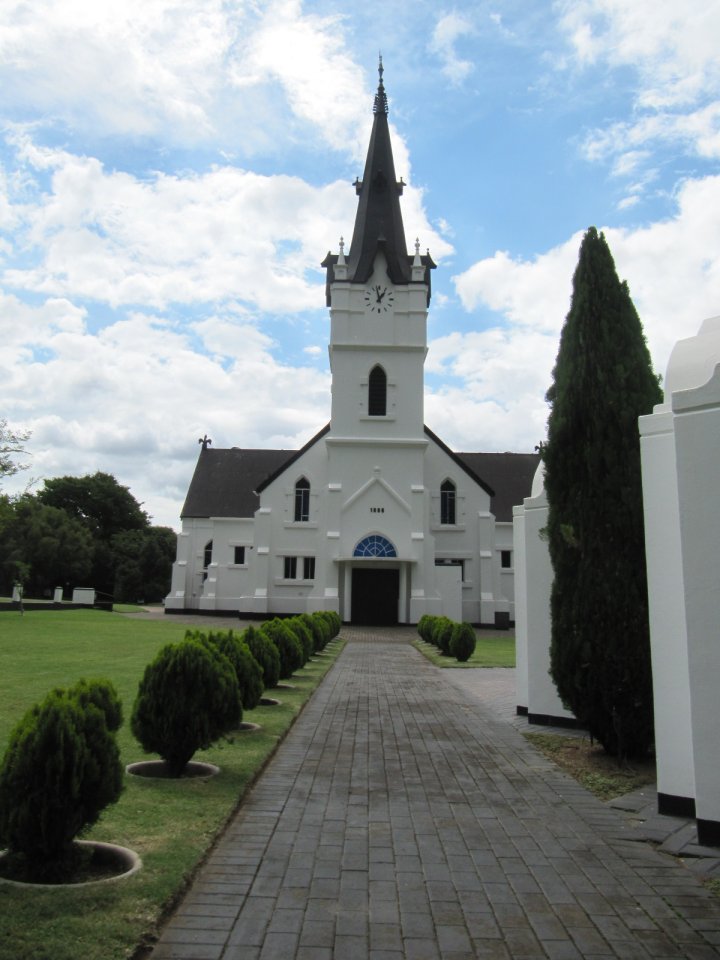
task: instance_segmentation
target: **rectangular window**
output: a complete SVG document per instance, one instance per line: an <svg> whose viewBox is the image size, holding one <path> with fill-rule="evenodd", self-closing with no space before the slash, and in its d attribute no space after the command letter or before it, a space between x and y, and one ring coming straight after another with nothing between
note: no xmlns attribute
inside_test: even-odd
<svg viewBox="0 0 720 960"><path fill-rule="evenodd" d="M284 560L284 574L283 572L284 579L297 579L297 557L285 557Z"/></svg>
<svg viewBox="0 0 720 960"><path fill-rule="evenodd" d="M313 580L315 577L315 557L303 557L303 579L308 580Z"/></svg>
<svg viewBox="0 0 720 960"><path fill-rule="evenodd" d="M459 566L461 569L461 580L465 582L464 566L465 562L463 559L443 558L435 559L435 566Z"/></svg>
<svg viewBox="0 0 720 960"><path fill-rule="evenodd" d="M234 564L245 564L245 546L234 546Z"/></svg>
<svg viewBox="0 0 720 960"><path fill-rule="evenodd" d="M507 569L512 568L512 551L508 550L501 550L501 567Z"/></svg>

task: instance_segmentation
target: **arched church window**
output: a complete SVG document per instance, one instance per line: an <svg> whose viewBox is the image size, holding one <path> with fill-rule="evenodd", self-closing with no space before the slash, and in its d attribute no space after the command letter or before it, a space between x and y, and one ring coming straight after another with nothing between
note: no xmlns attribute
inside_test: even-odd
<svg viewBox="0 0 720 960"><path fill-rule="evenodd" d="M369 377L368 390L368 414L371 416L385 416L387 405L387 378L385 372L381 366L377 365L371 370Z"/></svg>
<svg viewBox="0 0 720 960"><path fill-rule="evenodd" d="M305 477L301 477L297 482L295 486L294 519L297 522L305 522L309 520L310 492L310 483Z"/></svg>
<svg viewBox="0 0 720 960"><path fill-rule="evenodd" d="M353 556L358 557L396 557L397 555L394 545L384 537L380 535L370 535L361 540L356 546L354 551Z"/></svg>
<svg viewBox="0 0 720 960"><path fill-rule="evenodd" d="M441 516L440 520L441 524L453 525L456 524L456 486L451 480L447 479L441 484L440 495Z"/></svg>

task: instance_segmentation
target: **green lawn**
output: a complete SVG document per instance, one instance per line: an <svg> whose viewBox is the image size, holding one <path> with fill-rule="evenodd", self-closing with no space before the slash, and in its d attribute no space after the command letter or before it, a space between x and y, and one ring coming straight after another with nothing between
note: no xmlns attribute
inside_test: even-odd
<svg viewBox="0 0 720 960"><path fill-rule="evenodd" d="M482 629L476 629L476 648L470 659L463 664L453 658L442 655L437 647L421 640L418 636L413 645L419 650L432 662L440 667L455 668L500 667L515 667L515 636L513 632L509 631Z"/></svg>
<svg viewBox="0 0 720 960"><path fill-rule="evenodd" d="M299 670L295 689L278 691L281 706L259 707L244 717L261 725L261 731L241 734L195 756L219 764L222 774L207 781L152 781L128 776L121 800L109 810L87 836L128 846L141 855L144 868L127 882L86 889L23 889L0 885L0 960L117 960L130 956L139 942L152 933L162 911L179 891L212 840L235 808L244 790L274 748L335 658L326 657ZM22 617L13 613L0 613L0 753L4 752L9 732L28 708L41 699L53 687L73 684L82 676L106 676L113 681L123 702L126 721L118 736L124 764L146 757L130 733L127 723L142 672L162 644L181 639L187 626L172 620L146 621L130 619L119 613L80 610L61 612L27 612ZM339 651L339 643L329 649Z"/></svg>

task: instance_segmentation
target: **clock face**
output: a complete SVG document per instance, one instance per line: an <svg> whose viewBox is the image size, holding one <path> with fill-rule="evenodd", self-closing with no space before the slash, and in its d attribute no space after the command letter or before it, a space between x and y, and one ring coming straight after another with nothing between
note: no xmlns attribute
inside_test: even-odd
<svg viewBox="0 0 720 960"><path fill-rule="evenodd" d="M371 312L386 312L391 309L394 299L394 293L386 286L378 284L368 288L365 292L365 303Z"/></svg>

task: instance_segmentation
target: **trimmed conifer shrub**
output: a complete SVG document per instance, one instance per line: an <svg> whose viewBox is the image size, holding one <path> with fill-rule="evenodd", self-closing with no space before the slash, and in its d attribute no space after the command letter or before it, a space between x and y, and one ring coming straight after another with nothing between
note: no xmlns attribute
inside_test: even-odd
<svg viewBox="0 0 720 960"><path fill-rule="evenodd" d="M211 644L230 661L235 671L243 710L254 710L258 705L264 689L263 672L260 665L245 642L231 630L215 632L211 631L206 634L196 631L191 636L189 630L186 634L186 638L192 637Z"/></svg>
<svg viewBox="0 0 720 960"><path fill-rule="evenodd" d="M307 663L314 651L314 638L311 631L299 616L298 617L288 618L285 622L295 636L302 648L303 652L303 663Z"/></svg>
<svg viewBox="0 0 720 960"><path fill-rule="evenodd" d="M318 611L316 615L323 620L327 627L330 640L334 639L339 633L341 628L341 621L339 616L335 611L331 611Z"/></svg>
<svg viewBox="0 0 720 960"><path fill-rule="evenodd" d="M428 643L433 643L433 633L436 617L433 615L425 614L420 617L417 626L417 631L422 640Z"/></svg>
<svg viewBox="0 0 720 960"><path fill-rule="evenodd" d="M277 648L280 659L280 679L289 679L295 671L301 668L303 664L303 655L301 646L292 632L280 618L275 618L262 624L261 631L267 635Z"/></svg>
<svg viewBox="0 0 720 960"><path fill-rule="evenodd" d="M90 703L102 711L108 730L113 733L117 732L121 727L123 719L122 705L115 688L110 680L103 678L81 678L67 693L76 698L83 707Z"/></svg>
<svg viewBox="0 0 720 960"><path fill-rule="evenodd" d="M179 643L165 645L146 669L140 683L131 718L132 732L146 752L159 754L166 763L170 776L180 778L189 760L198 749L205 749L239 724L242 718L242 708L238 683L234 668L228 659L212 646L195 639L185 639Z"/></svg>
<svg viewBox="0 0 720 960"><path fill-rule="evenodd" d="M548 399L551 405L547 442L541 446L548 503L548 544L554 575L551 597L551 673L562 700L608 752L624 759L645 756L653 743L653 698L648 617L638 416L650 413L663 398L637 314L626 284L620 281L605 237L591 227L584 236L574 277L571 306L563 328Z"/></svg>
<svg viewBox="0 0 720 960"><path fill-rule="evenodd" d="M300 618L310 631L312 635L314 643L314 652L318 652L322 651L329 641L330 637L327 626L315 613L311 614L305 613L300 615Z"/></svg>
<svg viewBox="0 0 720 960"><path fill-rule="evenodd" d="M454 656L459 662L466 662L472 655L475 649L476 643L476 635L472 625L466 622L458 623L453 624L449 648L450 655Z"/></svg>
<svg viewBox="0 0 720 960"><path fill-rule="evenodd" d="M89 681L78 685L79 690L55 690L26 714L12 731L0 772L0 844L7 847L11 855L19 854L26 860L31 879L48 881L60 879L73 861L73 840L97 821L103 809L118 799L122 790L123 770L114 736L108 728L105 709L95 702L105 703L112 724L121 711L112 685L106 681Z"/></svg>
<svg viewBox="0 0 720 960"><path fill-rule="evenodd" d="M442 654L450 657L450 642L454 624L447 616L438 616L436 620L433 631L433 642L439 649Z"/></svg>
<svg viewBox="0 0 720 960"><path fill-rule="evenodd" d="M277 685L280 675L280 657L277 647L268 636L251 625L242 632L241 639L245 642L253 656L260 665L262 670L264 687L269 690Z"/></svg>

